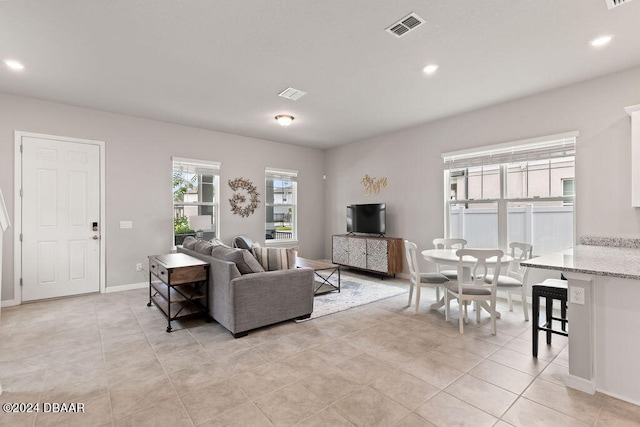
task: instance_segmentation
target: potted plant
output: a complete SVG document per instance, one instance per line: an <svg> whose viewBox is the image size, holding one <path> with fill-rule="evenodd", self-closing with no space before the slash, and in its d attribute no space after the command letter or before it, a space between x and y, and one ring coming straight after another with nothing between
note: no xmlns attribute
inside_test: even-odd
<svg viewBox="0 0 640 427"><path fill-rule="evenodd" d="M181 245L187 236L195 236L196 234L194 230L190 228L189 224L188 217L184 215L174 218L174 227L175 245Z"/></svg>

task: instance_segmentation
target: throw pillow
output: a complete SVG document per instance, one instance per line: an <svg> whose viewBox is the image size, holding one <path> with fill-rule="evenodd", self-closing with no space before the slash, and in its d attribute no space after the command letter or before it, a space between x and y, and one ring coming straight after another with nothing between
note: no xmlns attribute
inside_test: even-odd
<svg viewBox="0 0 640 427"><path fill-rule="evenodd" d="M195 244L194 249L197 252L206 255L211 255L212 250L213 246L211 242L198 240Z"/></svg>
<svg viewBox="0 0 640 427"><path fill-rule="evenodd" d="M227 245L223 242L223 241L217 238L214 238L209 241L215 246L223 246L229 248L231 247Z"/></svg>
<svg viewBox="0 0 640 427"><path fill-rule="evenodd" d="M246 236L238 236L233 239L233 247L238 248L246 249L250 249L253 244L253 242Z"/></svg>
<svg viewBox="0 0 640 427"><path fill-rule="evenodd" d="M238 269L241 274L248 274L261 272L265 271L263 267L249 251L245 249L240 249L230 248L223 246L215 246L212 251L212 256L217 258L235 263Z"/></svg>
<svg viewBox="0 0 640 427"><path fill-rule="evenodd" d="M296 267L297 248L271 248L254 246L252 250L255 257L266 271L270 271L286 269L292 269Z"/></svg>
<svg viewBox="0 0 640 427"><path fill-rule="evenodd" d="M198 240L195 237L191 236L186 236L184 240L182 246L187 249L194 250L195 248L195 246Z"/></svg>

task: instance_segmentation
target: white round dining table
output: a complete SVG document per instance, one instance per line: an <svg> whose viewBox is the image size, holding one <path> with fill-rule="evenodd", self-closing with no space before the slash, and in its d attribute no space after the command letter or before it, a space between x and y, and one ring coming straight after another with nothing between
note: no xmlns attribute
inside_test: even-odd
<svg viewBox="0 0 640 427"><path fill-rule="evenodd" d="M451 265L457 265L459 261L459 257L456 255L457 249L429 249L421 251L421 253L425 260L438 264ZM465 281L469 280L471 275L471 269L477 260L475 257L469 256L464 256L462 260L463 266L463 273ZM501 257L500 264L500 271L502 274L506 274L510 263L513 261L513 257L506 254ZM497 257L492 257L487 259L487 267L494 268L497 263ZM444 306L444 297L437 302L431 305L431 309L438 309ZM487 308L483 303L483 308ZM500 317L500 313L496 314Z"/></svg>
<svg viewBox="0 0 640 427"><path fill-rule="evenodd" d="M458 249L428 249L421 252L425 260L439 264L454 265L458 265L459 258L456 254ZM500 267L502 274L506 273L506 270L513 259L514 258L506 254L501 257ZM464 256L462 260L463 264L463 267L470 269L476 262L476 258L469 256ZM487 265L494 268L497 261L496 257L487 258Z"/></svg>

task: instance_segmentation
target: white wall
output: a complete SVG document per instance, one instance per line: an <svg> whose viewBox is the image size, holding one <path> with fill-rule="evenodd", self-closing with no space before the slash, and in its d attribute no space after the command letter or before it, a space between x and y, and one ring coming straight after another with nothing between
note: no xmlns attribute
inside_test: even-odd
<svg viewBox="0 0 640 427"><path fill-rule="evenodd" d="M441 153L577 130L580 134L577 141L576 174L576 235L623 236L640 237L640 210L631 207L631 125L624 107L640 103L640 67L626 71L519 99L333 149L327 152L327 191L325 255L330 256L332 234L345 232L345 208L348 204L366 202L386 202L389 215L386 234L390 237L401 237L415 241L419 248L431 247L432 238L443 236L443 167ZM359 180L365 175L388 177L388 186L377 196L365 197Z"/></svg>
<svg viewBox="0 0 640 427"><path fill-rule="evenodd" d="M222 162L221 173L221 238L229 243L235 235L244 234L258 241L264 240L264 207L260 206L252 216L245 218L232 214L228 200L232 193L227 183L228 179L243 177L252 180L263 198L265 192L264 171L266 166L298 170L299 200L298 212L299 224L299 243L301 254L310 258L320 258L323 254L323 230L315 225L323 222L324 184L324 151L211 131L8 95L0 94L0 186L3 190L12 222L14 209L14 130L106 141L106 254L107 288L148 281L147 273L135 271L136 262L146 262L148 255L168 252L171 248L173 219L171 180L171 156L218 161ZM4 238L2 300L14 300L14 256L13 229ZM133 229L119 229L120 220L133 221Z"/></svg>

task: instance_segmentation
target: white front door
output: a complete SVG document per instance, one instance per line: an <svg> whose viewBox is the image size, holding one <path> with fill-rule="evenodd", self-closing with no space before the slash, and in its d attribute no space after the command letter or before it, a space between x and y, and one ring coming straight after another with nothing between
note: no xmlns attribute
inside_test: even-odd
<svg viewBox="0 0 640 427"><path fill-rule="evenodd" d="M57 137L23 135L22 140L22 300L27 301L100 291L100 236L99 231L102 226L100 216L100 148L97 144L84 143Z"/></svg>

